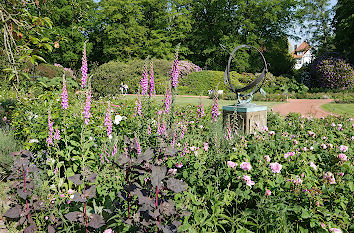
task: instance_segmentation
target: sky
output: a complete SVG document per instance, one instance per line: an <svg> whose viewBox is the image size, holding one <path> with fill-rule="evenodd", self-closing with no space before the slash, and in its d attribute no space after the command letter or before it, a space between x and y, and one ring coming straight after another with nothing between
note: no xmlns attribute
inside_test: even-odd
<svg viewBox="0 0 354 233"><path fill-rule="evenodd" d="M300 35L297 36L301 37L301 39L297 41L293 40L294 39L289 38L289 41L291 45L291 49L295 48L294 47L294 45L300 45L305 39L306 41L306 36ZM330 7L332 8L337 4L337 0L331 0L330 3Z"/></svg>

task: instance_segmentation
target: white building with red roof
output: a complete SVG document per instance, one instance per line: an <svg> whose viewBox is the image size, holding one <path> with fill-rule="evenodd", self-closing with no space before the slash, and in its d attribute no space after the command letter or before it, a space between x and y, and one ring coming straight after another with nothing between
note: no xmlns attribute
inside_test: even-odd
<svg viewBox="0 0 354 233"><path fill-rule="evenodd" d="M293 56L296 60L295 69L299 69L306 64L308 64L313 60L313 56L311 46L305 41L298 46L296 45L294 46L294 50L292 53L292 58Z"/></svg>

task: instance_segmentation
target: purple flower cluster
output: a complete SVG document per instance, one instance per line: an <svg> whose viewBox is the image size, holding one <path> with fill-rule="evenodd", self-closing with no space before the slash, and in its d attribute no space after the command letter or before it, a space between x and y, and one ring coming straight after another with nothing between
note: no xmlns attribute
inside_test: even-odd
<svg viewBox="0 0 354 233"><path fill-rule="evenodd" d="M198 66L188 61L179 61L178 67L179 69L179 74L181 78L185 76L186 76L191 73L196 72L202 71L202 69Z"/></svg>
<svg viewBox="0 0 354 233"><path fill-rule="evenodd" d="M86 86L87 82L87 75L88 69L87 65L86 48L86 44L85 42L83 50L82 63L81 71L82 75L81 82L81 86L82 88Z"/></svg>
<svg viewBox="0 0 354 233"><path fill-rule="evenodd" d="M89 110L90 112L91 102L91 89L89 89L89 90L86 97L86 103L84 108L84 112L83 112L85 120L85 124L87 125L89 121L90 114Z"/></svg>
<svg viewBox="0 0 354 233"><path fill-rule="evenodd" d="M63 85L61 97L62 98L62 102L61 104L63 109L68 109L68 96L66 86L66 82L64 76L63 78Z"/></svg>
<svg viewBox="0 0 354 233"><path fill-rule="evenodd" d="M142 76L140 83L141 87L141 93L142 95L146 95L148 92L148 82L149 84L148 75L148 69L146 64L144 67L144 68Z"/></svg>
<svg viewBox="0 0 354 233"><path fill-rule="evenodd" d="M139 140L135 134L135 141L137 150L137 154L140 155L141 153L141 148Z"/></svg>
<svg viewBox="0 0 354 233"><path fill-rule="evenodd" d="M354 71L353 67L342 58L335 54L328 54L316 60L315 64L312 67L311 73L316 77L319 85L324 88L347 89L352 89L354 86Z"/></svg>

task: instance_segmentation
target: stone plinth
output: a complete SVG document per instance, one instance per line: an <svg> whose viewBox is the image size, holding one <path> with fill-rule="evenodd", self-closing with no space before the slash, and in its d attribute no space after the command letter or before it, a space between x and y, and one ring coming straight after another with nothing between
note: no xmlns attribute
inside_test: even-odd
<svg viewBox="0 0 354 233"><path fill-rule="evenodd" d="M245 104L238 106L233 105L227 106L223 106L223 122L225 127L228 122L235 122L235 116L236 118L236 122L238 126L240 131L246 134L252 133L262 130L264 126L267 126L267 106L260 106L253 104Z"/></svg>

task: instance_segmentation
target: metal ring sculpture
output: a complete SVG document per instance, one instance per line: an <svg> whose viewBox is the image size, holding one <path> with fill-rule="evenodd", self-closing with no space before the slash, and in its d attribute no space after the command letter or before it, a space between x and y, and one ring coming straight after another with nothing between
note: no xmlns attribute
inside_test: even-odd
<svg viewBox="0 0 354 233"><path fill-rule="evenodd" d="M227 87L237 95L238 99L238 104L241 104L248 103L252 100L253 96L253 94L259 90L263 84L265 80L266 75L268 71L267 64L265 59L262 53L256 47L247 45L239 45L231 52L226 69L224 75L224 82L226 86ZM261 56L264 63L264 67L260 75L254 80L251 83L244 87L237 89L235 89L235 88L231 82L230 73L230 67L232 59L233 58L236 51L243 48L254 49L258 51ZM252 89L253 87L253 89L250 93L246 94L241 94L241 92L248 91L246 90ZM249 99L245 100L240 99L242 98L247 98Z"/></svg>

